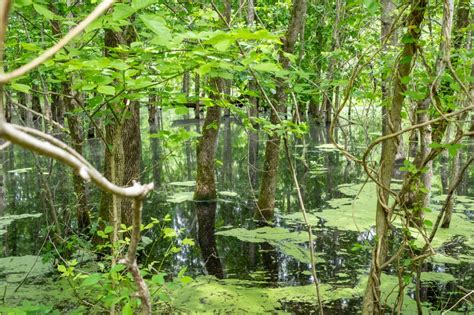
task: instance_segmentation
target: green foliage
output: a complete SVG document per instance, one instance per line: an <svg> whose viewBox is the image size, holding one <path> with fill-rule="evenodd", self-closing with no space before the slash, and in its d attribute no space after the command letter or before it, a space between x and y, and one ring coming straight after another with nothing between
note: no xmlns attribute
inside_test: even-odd
<svg viewBox="0 0 474 315"><path fill-rule="evenodd" d="M109 251L103 260L90 264L84 269L75 258L57 266L60 277L69 279L70 283L80 295L82 299L89 300L93 304L96 311L106 310L112 307L119 309L124 313L134 314L140 307L140 300L134 297L136 289L134 280L124 264L117 262L121 256L127 255L124 251L127 247L129 240L125 233L132 231L130 227L122 226L119 232L122 237L115 244L109 241L113 232L113 227L107 226L102 230L98 230L97 235L104 239L104 243L96 247L100 252ZM159 269L163 262L152 261L141 266L141 272L147 283L152 293L161 292L157 295L153 295L152 299L159 299L162 303L170 300L168 287L177 287L190 283L193 279L186 275L186 268L182 269L174 280L166 280L166 273ZM143 236L142 241L138 247L142 249L147 246L154 246L158 242L169 243L168 249L162 256L163 261L176 253L181 252L181 246L195 246L194 240L185 237L178 245L178 232L167 226L171 219L167 215L162 221L152 217L148 224L142 226L142 232L151 231L158 232L158 237L155 236L155 240L147 242L147 237ZM101 299L97 300L98 295Z"/></svg>

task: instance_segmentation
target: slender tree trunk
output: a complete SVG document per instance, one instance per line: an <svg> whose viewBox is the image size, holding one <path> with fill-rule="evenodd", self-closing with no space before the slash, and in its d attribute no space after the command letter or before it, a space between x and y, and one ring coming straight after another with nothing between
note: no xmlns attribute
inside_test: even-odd
<svg viewBox="0 0 474 315"><path fill-rule="evenodd" d="M153 181L157 189L161 187L162 160L161 162L161 148L160 139L156 137L151 137L150 142L152 157L152 167ZM160 110L158 107L157 96L150 96L150 103L148 106L149 117L148 118L150 135L156 135L160 130L160 122L158 112Z"/></svg>
<svg viewBox="0 0 474 315"><path fill-rule="evenodd" d="M215 158L221 113L221 108L216 104L222 97L222 91L224 91L225 85L224 80L220 78L213 78L210 82L212 88L211 97L214 101L214 106L208 107L204 123L201 137L197 146L197 169L196 184L194 194L194 200L215 200L217 195L215 177Z"/></svg>
<svg viewBox="0 0 474 315"><path fill-rule="evenodd" d="M332 120L332 111L334 106L333 102L334 96L334 92L333 81L335 77L335 73L334 72L337 67L337 62L336 58L332 57L329 64L327 81L329 81L329 87L323 95L323 104L322 106L325 110L325 119L326 125L330 125ZM336 0L336 17L334 23L333 31L332 36L332 47L331 51L333 52L340 48L339 30L339 26L341 18L343 14L343 7L342 0Z"/></svg>
<svg viewBox="0 0 474 315"><path fill-rule="evenodd" d="M469 5L470 5L468 0L460 0L456 12L456 21L455 34L453 42L454 48L458 49L462 47L464 39L464 30L469 24ZM455 197L454 195L449 201L448 206L447 206L441 227L444 228L449 228L454 209ZM453 160L449 178L453 179L453 181L458 177L460 170L461 156L461 152L458 150ZM461 126L457 126L456 132L456 136L459 136L463 133L462 124L461 122ZM454 55L452 59L452 64L454 68L458 63L457 55ZM471 126L470 131L474 131L474 116L471 116ZM472 94L474 84L471 83L470 89ZM463 115L460 120L464 120L469 116ZM474 65L471 68L471 75L474 74ZM450 183L450 189L453 183Z"/></svg>
<svg viewBox="0 0 474 315"><path fill-rule="evenodd" d="M423 208L428 207L429 203L433 172L432 167L432 161L428 161L425 166L426 171L421 174L419 179L415 184L417 188L415 189L411 187L412 192L409 193L407 202L404 204L407 208L412 210L413 223L419 226L423 226ZM423 167L421 165L431 152L430 146L432 142L432 133L431 126L429 125L419 129L420 141L419 148L414 161L415 166ZM419 124L427 122L429 120L428 111L429 106L431 103L431 99L426 99L419 102L417 107L416 114L417 118L416 123Z"/></svg>
<svg viewBox="0 0 474 315"><path fill-rule="evenodd" d="M141 144L140 121L140 105L138 101L123 99L125 107L123 111L116 111L113 123L116 126L109 126L109 132L114 133L108 137L113 140L112 149L113 150L112 159L105 159L112 164L112 182L122 185L130 186L135 181L139 181L141 172ZM134 40L135 34L132 29L128 28L120 34L108 29L105 32L105 55L111 57L110 49L119 46L119 44L128 44ZM133 216L133 212L132 201L128 199L119 200L120 198L112 196L115 201L112 202L112 212L121 217L111 219L122 223L128 226L132 226Z"/></svg>
<svg viewBox="0 0 474 315"><path fill-rule="evenodd" d="M61 96L57 94L53 94L51 100L51 104L52 118L59 123L62 124L64 123L64 117L65 111ZM62 35L60 25L58 20L52 19L50 22L51 26L52 34L57 37L63 36ZM54 12L56 11L54 5L50 4L48 5L49 9Z"/></svg>
<svg viewBox="0 0 474 315"><path fill-rule="evenodd" d="M67 96L73 96L69 82L63 82L63 95L64 93L63 102L66 109L70 114L67 115L67 120L71 138L72 146L80 155L83 155L83 147L84 139L82 127L82 121L77 114L72 114L75 108L71 98ZM73 173L73 184L77 202L76 209L76 217L79 230L84 232L90 227L90 219L88 209L88 195L84 180L82 178L79 174Z"/></svg>
<svg viewBox="0 0 474 315"><path fill-rule="evenodd" d="M196 119L200 119L200 80L200 76L199 74L195 74L195 83L194 87L195 91L194 93L196 98L196 105L194 111L195 120Z"/></svg>
<svg viewBox="0 0 474 315"><path fill-rule="evenodd" d="M219 127L220 129L221 108L217 104L225 92L228 88L228 84L224 78L212 78L210 81L211 90L210 97L214 102L213 106L208 107L204 123L201 137L197 146L197 167L196 184L194 194L194 200L204 201L207 200L216 200L217 194L215 172L215 158L217 146ZM225 24L230 24L231 20L231 0L223 0Z"/></svg>
<svg viewBox="0 0 474 315"><path fill-rule="evenodd" d="M127 109L129 114L123 122L122 133L122 141L124 161L123 176L123 180L122 184L125 186L132 186L134 181L140 182L141 168L141 143L140 120L140 105L138 101L131 101ZM133 211L132 200L128 199L122 199L122 209L121 213L122 217L122 223L128 226L132 226L133 216Z"/></svg>
<svg viewBox="0 0 474 315"><path fill-rule="evenodd" d="M265 153L264 168L262 176L259 196L257 206L255 213L255 218L264 222L273 220L279 160L280 137L275 133L270 135L266 143ZM284 44L283 49L280 53L280 62L283 69L287 69L290 63L289 59L285 57L285 53L293 54L298 35L302 28L306 11L306 0L293 0L292 12L287 32L285 36L282 40ZM286 108L287 92L287 84L285 80L281 78L276 79L277 91L275 101L276 105L275 108L277 112L271 110L270 122L275 125L280 122L279 114L284 112Z"/></svg>
<svg viewBox="0 0 474 315"><path fill-rule="evenodd" d="M257 189L257 173L258 152L259 130L259 125L254 121L258 116L258 101L257 97L253 96L249 96L250 107L248 110L248 115L254 130L248 130L248 162L250 182L252 189ZM254 4L254 0L248 0L247 23L251 29L254 25L255 11ZM257 93L257 87L256 82L251 78L248 83L248 88L249 92L253 93Z"/></svg>
<svg viewBox="0 0 474 315"><path fill-rule="evenodd" d="M393 15L395 8L395 6L392 0L381 0L381 7L382 11L381 16L381 41L382 49L384 53L388 53L390 46L395 46L397 41L395 34L390 34L392 26L394 20ZM384 73L382 76L381 86L382 96L382 134L388 134L387 127L388 111L390 99L390 79L389 75Z"/></svg>
<svg viewBox="0 0 474 315"><path fill-rule="evenodd" d="M5 208L7 204L6 196L5 181L5 173L3 165L6 163L6 156L7 152L3 149L0 153L0 218L2 218L5 214ZM3 238L1 254L7 256L8 254L7 252L8 250L6 234ZM0 139L0 145L2 145L6 142L2 139L1 141Z"/></svg>
<svg viewBox="0 0 474 315"><path fill-rule="evenodd" d="M223 154L222 177L222 182L225 189L231 189L233 180L232 175L233 158L232 153L232 135L231 116L225 115L224 120L224 135Z"/></svg>
<svg viewBox="0 0 474 315"><path fill-rule="evenodd" d="M373 252L373 256L371 268L369 274L368 282L363 301L363 314L380 314L382 311L382 306L380 286L380 279L382 271L381 267L384 263L386 259L388 240L388 235L391 217L391 213L384 208L388 201L389 194L387 190L378 187L378 199L376 213L376 238L377 242ZM396 67L392 85L393 92L391 105L387 118L390 128L385 132L392 133L399 131L401 127L401 114L407 86L401 79L410 74L413 61L417 48L416 43L409 42L404 44L400 60L410 60L410 62L399 62ZM390 138L382 143L381 163L380 164L381 184L385 187L389 188L398 148L399 138ZM411 11L407 19L407 36L411 36L415 41L419 39L421 32L421 24L423 20L427 4L427 0L415 0L411 6Z"/></svg>
<svg viewBox="0 0 474 315"><path fill-rule="evenodd" d="M447 207L445 211L445 212L441 226L443 228L449 228L454 208L455 199L455 195L453 195L453 197L449 199ZM456 155L453 160L451 171L451 177L453 181L450 185L454 185L456 183L453 183L456 178L458 178L460 172L460 168L461 152L458 150L456 153ZM454 187L449 187L452 188Z"/></svg>

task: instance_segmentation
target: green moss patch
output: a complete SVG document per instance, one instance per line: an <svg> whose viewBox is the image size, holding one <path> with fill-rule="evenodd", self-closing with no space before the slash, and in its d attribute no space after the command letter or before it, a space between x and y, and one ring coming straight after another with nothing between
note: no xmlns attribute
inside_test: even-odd
<svg viewBox="0 0 474 315"><path fill-rule="evenodd" d="M286 255L290 256L303 263L310 263L311 261L308 247L303 246L299 244L308 242L308 234L305 232L292 232L287 229L280 227L264 227L250 230L243 228L237 228L216 232L216 235L225 236L229 236L237 238L241 241L255 243L262 243L266 242L273 246ZM316 257L316 262L322 262L321 257Z"/></svg>
<svg viewBox="0 0 474 315"><path fill-rule="evenodd" d="M0 258L0 279L4 278L7 283L14 283L22 281L28 272L30 272L29 277L31 279L45 274L52 271L52 268L47 264L43 263L41 257L30 255L15 257L10 257Z"/></svg>

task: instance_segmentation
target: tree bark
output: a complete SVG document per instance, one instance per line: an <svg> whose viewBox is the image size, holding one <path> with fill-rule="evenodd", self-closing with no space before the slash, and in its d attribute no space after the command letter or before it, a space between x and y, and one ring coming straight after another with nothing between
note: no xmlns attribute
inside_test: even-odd
<svg viewBox="0 0 474 315"><path fill-rule="evenodd" d="M153 181L156 188L161 188L161 176L162 170L161 153L161 149L160 138L155 137L150 138L150 142L152 157L152 167ZM158 108L157 96L152 96L154 97L150 97L150 103L148 106L149 117L148 118L150 135L154 135L158 133L161 129L160 124L160 120L158 112L162 110Z"/></svg>
<svg viewBox="0 0 474 315"><path fill-rule="evenodd" d="M417 50L416 42L419 38L421 34L421 24L423 20L427 4L427 0L415 0L411 6L411 11L407 18L406 24L407 30L406 36L413 39L404 44L399 60L402 60L406 62L398 62L392 84L392 101L388 112L387 121L390 128L385 132L392 133L399 131L401 127L401 112L407 88L407 84L403 83L402 79L410 74L414 57ZM376 211L376 236L377 242L373 252L373 256L371 268L369 274L368 282L363 301L363 314L380 314L382 311L382 306L380 286L380 279L382 271L381 266L386 260L388 240L388 235L391 217L391 212L385 209L384 205L388 203L389 192L382 188L378 187L378 199ZM380 167L381 183L384 187L389 188L398 148L399 138L390 138L382 143L382 149Z"/></svg>
<svg viewBox="0 0 474 315"><path fill-rule="evenodd" d="M253 129L248 131L248 163L250 182L252 189L257 189L257 173L258 150L259 132L259 125L254 121L258 116L258 101L257 97L253 96L249 96L250 107L248 110L248 116L252 125ZM255 11L254 4L254 0L249 0L248 3L247 19L247 23L250 28L254 27ZM251 93L257 93L257 85L253 78L251 78L248 83L248 91Z"/></svg>
<svg viewBox="0 0 474 315"><path fill-rule="evenodd" d="M113 134L109 134L109 139L113 139L112 148L112 155L105 159L106 163L108 162L113 165L110 169L112 172L111 181L120 185L131 185L133 181L139 181L140 177L141 155L140 113L140 105L138 101L123 100L125 107L123 111L117 111L112 124L116 126L109 126L108 132ZM127 29L122 33L118 33L106 28L104 41L105 47L104 53L107 57L112 55L110 49L116 47L120 44L128 44L133 41L135 35L133 30ZM112 196L113 201L111 205L112 207L111 211L121 217L111 219L116 221L116 223L122 221L122 223L128 226L132 225L133 217L133 212L132 201L127 199L119 200L119 197ZM124 115L117 115L119 113Z"/></svg>
<svg viewBox="0 0 474 315"><path fill-rule="evenodd" d="M215 158L221 113L221 109L216 103L222 98L222 94L225 88L225 84L223 78L214 78L209 81L212 87L211 98L214 102L213 106L208 107L202 131L202 135L197 146L197 169L196 184L194 194L194 200L215 200L217 195L215 176Z"/></svg>
<svg viewBox="0 0 474 315"><path fill-rule="evenodd" d="M130 101L127 110L128 114L123 121L122 132L122 140L124 163L124 168L122 169L123 179L122 185L127 186L133 185L133 181L140 182L141 168L141 143L140 120L140 105L138 101ZM123 198L122 203L121 217L122 215L122 223L128 226L131 226L133 222L133 213L132 200Z"/></svg>
<svg viewBox="0 0 474 315"><path fill-rule="evenodd" d="M82 120L78 115L73 113L76 106L74 105L71 97L73 94L70 84L67 82L63 82L63 103L65 108L69 113L67 116L67 120L71 138L72 146L80 155L83 155L83 146L84 140L82 126ZM87 189L84 181L80 175L76 173L73 173L73 184L77 202L76 209L76 217L79 231L86 232L90 225L90 219L88 211L88 198Z"/></svg>
<svg viewBox="0 0 474 315"><path fill-rule="evenodd" d="M279 158L280 136L275 133L270 135L266 143L265 153L264 168L261 179L261 183L255 218L264 222L273 220L277 181ZM281 65L283 69L288 69L290 62L285 53L293 54L298 35L302 28L306 11L306 0L293 0L292 11L287 32L282 40L283 44L283 48L279 55ZM285 80L281 78L276 78L277 91L275 101L276 105L275 108L276 112L272 109L270 117L270 122L275 125L280 122L279 114L285 111L287 96L287 84Z"/></svg>
<svg viewBox="0 0 474 315"><path fill-rule="evenodd" d="M464 30L469 24L469 0L460 0L456 12L456 23L453 44L455 49L458 49L462 47L464 39ZM455 195L453 192L453 197L449 199L441 227L444 228L449 228L454 209ZM453 161L450 174L451 174L450 178L454 181L458 176L460 171L461 153L458 149ZM457 126L456 132L456 136L460 136L463 131L461 122L461 126ZM457 55L453 55L452 62L453 67L457 66L458 60ZM470 131L474 131L474 116L471 116L471 126ZM467 119L467 115L462 115L461 120ZM474 65L471 69L471 74L474 74ZM454 183L450 181L450 188L455 189L451 187ZM473 85L471 82L471 92Z"/></svg>

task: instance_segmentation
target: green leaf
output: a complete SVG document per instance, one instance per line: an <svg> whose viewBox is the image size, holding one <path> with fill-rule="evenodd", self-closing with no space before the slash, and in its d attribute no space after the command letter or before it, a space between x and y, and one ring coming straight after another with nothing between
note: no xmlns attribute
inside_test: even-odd
<svg viewBox="0 0 474 315"><path fill-rule="evenodd" d="M376 0L364 0L364 4L370 14L374 14L378 12L379 8L379 2Z"/></svg>
<svg viewBox="0 0 474 315"><path fill-rule="evenodd" d="M11 83L11 87L16 90L25 93L29 93L30 89L31 88L27 85L18 83Z"/></svg>
<svg viewBox="0 0 474 315"><path fill-rule="evenodd" d="M28 6L32 4L32 0L15 0L14 3L15 6L20 7Z"/></svg>
<svg viewBox="0 0 474 315"><path fill-rule="evenodd" d="M145 8L157 2L156 0L132 0L132 4L131 4L133 8L137 11L141 9Z"/></svg>
<svg viewBox="0 0 474 315"><path fill-rule="evenodd" d="M195 245L195 241L194 240L189 238L186 238L182 240L182 244L185 245L193 246Z"/></svg>
<svg viewBox="0 0 474 315"><path fill-rule="evenodd" d="M110 269L110 272L119 272L125 269L126 267L126 266L122 264L118 264L114 266Z"/></svg>
<svg viewBox="0 0 474 315"><path fill-rule="evenodd" d="M41 48L34 44L30 43L21 43L21 45L24 49L29 51L36 52L41 50Z"/></svg>
<svg viewBox="0 0 474 315"><path fill-rule="evenodd" d="M123 307L121 311L121 314L124 315L133 315L133 309L132 311L131 301L128 301Z"/></svg>
<svg viewBox="0 0 474 315"><path fill-rule="evenodd" d="M109 65L108 66L112 68L123 71L123 70L127 70L129 67L129 65L123 61L121 60L116 59L116 60L111 61Z"/></svg>
<svg viewBox="0 0 474 315"><path fill-rule="evenodd" d="M191 277L187 276L184 276L180 279L181 283L186 284L192 282L193 279Z"/></svg>
<svg viewBox="0 0 474 315"><path fill-rule="evenodd" d="M428 193L429 191L426 187L422 186L418 189L423 193Z"/></svg>
<svg viewBox="0 0 474 315"><path fill-rule="evenodd" d="M178 247L174 246L172 247L171 247L170 251L175 254L181 252L181 247Z"/></svg>
<svg viewBox="0 0 474 315"><path fill-rule="evenodd" d="M164 46L167 46L171 39L171 33L169 29L166 25L164 19L156 15L145 14L147 15L140 15L140 18L143 22L147 28L148 28L158 36L158 42L154 40L156 44L160 44Z"/></svg>
<svg viewBox="0 0 474 315"><path fill-rule="evenodd" d="M153 241L151 238L150 238L146 236L142 236L141 239L142 242L144 246L146 246L154 242Z"/></svg>
<svg viewBox="0 0 474 315"><path fill-rule="evenodd" d="M411 80L410 76L405 76L401 78L401 83L406 84L408 84L410 81Z"/></svg>
<svg viewBox="0 0 474 315"><path fill-rule="evenodd" d="M183 277L187 270L187 267L183 267L178 273L177 278L180 279Z"/></svg>
<svg viewBox="0 0 474 315"><path fill-rule="evenodd" d="M135 13L136 11L135 9L126 4L119 3L114 6L114 11L112 15L114 21L117 21L125 19L129 17Z"/></svg>
<svg viewBox="0 0 474 315"><path fill-rule="evenodd" d="M266 63L260 63L252 66L253 69L258 71L267 72L276 72L281 70L281 69L277 64L269 62L264 62Z"/></svg>
<svg viewBox="0 0 474 315"><path fill-rule="evenodd" d="M34 3L33 6L36 12L41 15L45 17L47 20L51 20L56 19L59 17L51 11L45 7L36 3Z"/></svg>
<svg viewBox="0 0 474 315"><path fill-rule="evenodd" d="M163 231L164 237L167 238L172 238L177 236L177 234L175 230L171 228L164 228Z"/></svg>
<svg viewBox="0 0 474 315"><path fill-rule="evenodd" d="M109 237L103 232L104 231L98 230L97 233L98 237L99 235L100 237L105 239Z"/></svg>
<svg viewBox="0 0 474 315"><path fill-rule="evenodd" d="M211 63L206 63L202 65L197 69L196 68L196 73L197 73L202 76L203 76L210 72L212 68L213 64Z"/></svg>
<svg viewBox="0 0 474 315"><path fill-rule="evenodd" d="M91 286L96 284L101 280L102 276L102 275L98 273L95 273L90 275L82 282L81 286Z"/></svg>
<svg viewBox="0 0 474 315"><path fill-rule="evenodd" d="M104 233L108 234L112 232L113 231L113 227L111 226L106 226L104 229Z"/></svg>
<svg viewBox="0 0 474 315"><path fill-rule="evenodd" d="M115 93L115 88L112 86L106 85L102 85L97 88L97 90L98 92L103 94L110 95L114 95Z"/></svg>
<svg viewBox="0 0 474 315"><path fill-rule="evenodd" d="M230 46L232 43L233 42L229 39L224 39L214 44L213 47L217 50L222 52L227 50Z"/></svg>
<svg viewBox="0 0 474 315"><path fill-rule="evenodd" d="M95 89L97 85L92 83L85 83L85 84L81 86L81 90L85 91L89 91L94 89L94 87Z"/></svg>
<svg viewBox="0 0 474 315"><path fill-rule="evenodd" d="M432 221L426 219L425 221L424 219L424 225L428 227L432 227L433 225Z"/></svg>
<svg viewBox="0 0 474 315"><path fill-rule="evenodd" d="M61 264L57 266L58 271L62 273L66 272L67 268L63 265Z"/></svg>
<svg viewBox="0 0 474 315"><path fill-rule="evenodd" d="M432 211L432 209L425 207L423 207L422 210L424 213L431 213Z"/></svg>
<svg viewBox="0 0 474 315"><path fill-rule="evenodd" d="M163 273L158 273L160 274L154 275L152 277L152 279L151 279L153 283L160 285L164 285L165 283L165 281L164 276L167 274Z"/></svg>

